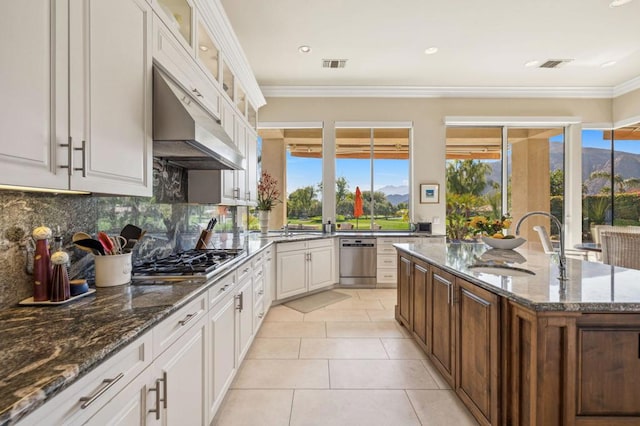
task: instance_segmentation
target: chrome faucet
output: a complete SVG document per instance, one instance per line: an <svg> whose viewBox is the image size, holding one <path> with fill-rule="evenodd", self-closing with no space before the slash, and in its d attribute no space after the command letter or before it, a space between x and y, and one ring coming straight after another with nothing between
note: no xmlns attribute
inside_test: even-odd
<svg viewBox="0 0 640 426"><path fill-rule="evenodd" d="M540 215L544 216L549 217L559 230L560 242L559 265L559 271L560 275L558 278L559 280L564 281L568 280L567 276L566 265L566 260L564 242L563 226L559 219L547 212L541 211L533 211L526 214L520 218L516 224L515 230L515 234L519 236L519 230L522 223L525 219L531 216L536 215Z"/></svg>

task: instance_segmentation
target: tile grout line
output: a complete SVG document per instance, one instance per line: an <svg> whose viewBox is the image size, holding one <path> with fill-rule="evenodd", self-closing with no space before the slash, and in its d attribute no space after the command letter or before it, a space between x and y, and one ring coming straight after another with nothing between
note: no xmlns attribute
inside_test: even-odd
<svg viewBox="0 0 640 426"><path fill-rule="evenodd" d="M294 387L292 394L291 402L290 406L289 419L288 425L291 426L292 419L293 407L296 391L296 390Z"/></svg>
<svg viewBox="0 0 640 426"><path fill-rule="evenodd" d="M404 389L405 396L406 396L413 411L420 425L424 425L423 424L413 403L413 402L408 394L407 389Z"/></svg>

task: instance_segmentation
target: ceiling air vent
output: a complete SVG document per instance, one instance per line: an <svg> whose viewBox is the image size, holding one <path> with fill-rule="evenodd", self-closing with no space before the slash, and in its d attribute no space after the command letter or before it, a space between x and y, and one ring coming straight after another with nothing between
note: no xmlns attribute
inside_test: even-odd
<svg viewBox="0 0 640 426"><path fill-rule="evenodd" d="M549 59L540 65L539 68L558 68L574 60L572 59Z"/></svg>
<svg viewBox="0 0 640 426"><path fill-rule="evenodd" d="M345 59L323 59L322 63L322 67L325 68L330 68L335 69L340 68L344 68L346 64L347 60Z"/></svg>

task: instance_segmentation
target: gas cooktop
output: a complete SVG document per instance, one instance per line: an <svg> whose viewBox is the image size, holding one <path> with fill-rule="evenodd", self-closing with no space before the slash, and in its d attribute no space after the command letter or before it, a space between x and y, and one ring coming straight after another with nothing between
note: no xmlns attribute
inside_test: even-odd
<svg viewBox="0 0 640 426"><path fill-rule="evenodd" d="M243 249L211 249L197 250L193 249L171 255L167 257L135 263L133 266L132 275L132 280L156 280L197 277L208 278L209 274L220 268L224 264L230 261L243 253Z"/></svg>

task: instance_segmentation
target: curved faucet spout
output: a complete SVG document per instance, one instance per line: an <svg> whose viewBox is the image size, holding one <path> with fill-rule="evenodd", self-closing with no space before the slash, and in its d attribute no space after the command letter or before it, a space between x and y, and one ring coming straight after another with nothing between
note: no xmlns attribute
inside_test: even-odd
<svg viewBox="0 0 640 426"><path fill-rule="evenodd" d="M560 238L559 270L560 276L557 278L562 281L567 281L566 262L565 250L564 243L564 239L563 226L559 219L553 215L547 212L543 211L533 211L527 213L520 218L516 224L515 230L515 234L519 235L520 226L524 220L531 216L538 215L549 217L558 229Z"/></svg>

